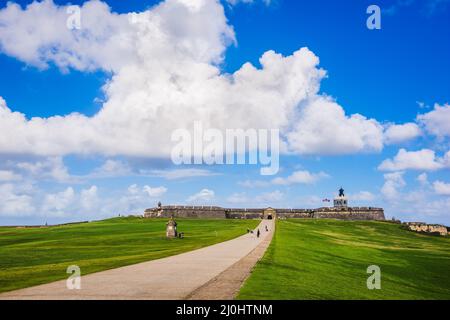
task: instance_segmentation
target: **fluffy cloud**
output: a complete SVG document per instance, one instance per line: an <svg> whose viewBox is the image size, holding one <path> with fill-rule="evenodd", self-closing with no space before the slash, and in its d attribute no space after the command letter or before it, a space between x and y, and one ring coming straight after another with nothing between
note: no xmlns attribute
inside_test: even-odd
<svg viewBox="0 0 450 320"><path fill-rule="evenodd" d="M380 151L383 147L383 128L376 120L367 118L358 114L347 116L343 108L330 98L322 96L316 96L308 101L293 119L294 129L286 134L289 145L291 151L302 154L347 154L365 151Z"/></svg>
<svg viewBox="0 0 450 320"><path fill-rule="evenodd" d="M436 193L440 195L446 195L450 196L450 183L446 183L441 181L435 181L433 184L433 188Z"/></svg>
<svg viewBox="0 0 450 320"><path fill-rule="evenodd" d="M80 204L82 209L85 210L91 210L96 209L98 205L100 200L98 194L98 189L96 185L92 186L88 189L84 189L81 191L80 198Z"/></svg>
<svg viewBox="0 0 450 320"><path fill-rule="evenodd" d="M79 70L94 70L100 68L111 71L124 66L129 59L136 59L133 50L133 38L129 37L130 25L126 16L112 14L105 3L98 1L87 1L82 8L82 30L71 30L65 26L69 16L66 12L66 7L55 6L52 0L45 0L41 2L33 2L24 10L17 4L9 2L4 10L0 10L0 43L3 51L7 54L18 58L28 64L42 68L47 68L50 62L65 70L72 68Z"/></svg>
<svg viewBox="0 0 450 320"><path fill-rule="evenodd" d="M446 153L444 157L442 158L437 157L434 151L429 149L424 149L417 151L408 151L404 149L400 149L396 156L392 159L386 159L379 165L378 169L385 171L399 171L411 169L414 170L426 170L428 171L441 169L446 167L450 165L450 151Z"/></svg>
<svg viewBox="0 0 450 320"><path fill-rule="evenodd" d="M384 174L384 176L385 182L381 189L381 192L384 197L389 201L397 201L400 197L400 189L406 186L406 182L403 178L404 173L402 172L392 172L394 173L390 173Z"/></svg>
<svg viewBox="0 0 450 320"><path fill-rule="evenodd" d="M16 188L13 184L0 184L0 216L23 216L28 214L32 214L35 209L33 205L33 200L31 196Z"/></svg>
<svg viewBox="0 0 450 320"><path fill-rule="evenodd" d="M78 221L85 219L108 217L118 214L142 214L145 208L151 207L156 197L162 196L168 189L164 187L153 187L145 186L141 187L136 184L131 185L125 190L117 190L100 193L98 187L94 185L77 191L73 187L69 186L52 193L33 185L21 182L20 184L6 183L8 184L0 184L0 217L18 217L56 219L63 218L65 222L70 219ZM36 220L41 223L44 220Z"/></svg>
<svg viewBox="0 0 450 320"><path fill-rule="evenodd" d="M151 187L146 185L146 186L143 187L144 192L146 192L149 196L150 197L155 198L160 197L167 192L168 189L167 188L162 186L158 187Z"/></svg>
<svg viewBox="0 0 450 320"><path fill-rule="evenodd" d="M388 126L384 134L385 136L385 140L387 144L393 144L400 143L411 140L421 135L421 131L419 127L416 123L404 123L406 124L397 125L393 124Z"/></svg>
<svg viewBox="0 0 450 320"><path fill-rule="evenodd" d="M435 104L434 110L424 114L418 115L417 119L420 124L422 124L427 132L440 138L446 137L450 137L450 105L448 104L443 105Z"/></svg>
<svg viewBox="0 0 450 320"><path fill-rule="evenodd" d="M450 224L450 197L440 197L435 195L439 192L443 195L449 190L450 185L442 182L438 182L434 188L424 188L421 186L407 190L403 188L407 185L403 179L403 173L388 173L387 175L384 189L387 202L384 206L385 212L405 221L426 221L430 223Z"/></svg>
<svg viewBox="0 0 450 320"><path fill-rule="evenodd" d="M215 195L215 192L212 190L206 189L202 189L202 190L195 194L191 196L186 200L189 202L196 202L194 203L208 202L214 199Z"/></svg>
<svg viewBox="0 0 450 320"><path fill-rule="evenodd" d="M69 187L63 191L57 193L51 194L46 194L43 205L41 210L51 216L63 216L67 214L67 210L73 203L75 199L75 190L71 187Z"/></svg>
<svg viewBox="0 0 450 320"><path fill-rule="evenodd" d="M10 170L0 170L0 182L3 181L3 182L10 181L20 180L22 178L21 175L17 174Z"/></svg>
<svg viewBox="0 0 450 320"><path fill-rule="evenodd" d="M168 189L164 187L153 187L147 186L141 187L136 184L131 184L128 188L126 192L122 195L118 201L115 199L108 199L104 201L105 204L103 212L108 213L115 212L121 214L135 213L140 214L147 208L155 204L155 197L162 196Z"/></svg>
<svg viewBox="0 0 450 320"><path fill-rule="evenodd" d="M108 159L98 168L95 169L88 177L95 178L116 177L120 176L124 176L132 174L132 170L128 164L120 160L116 160Z"/></svg>
<svg viewBox="0 0 450 320"><path fill-rule="evenodd" d="M76 178L70 175L67 168L64 164L62 157L50 157L42 159L33 161L19 162L16 164L16 168L26 174L30 177L34 179L47 179L54 180L58 182L70 182L76 180Z"/></svg>
<svg viewBox="0 0 450 320"><path fill-rule="evenodd" d="M416 180L423 186L428 185L429 181L428 183L428 177L427 173L421 173L421 174L417 176Z"/></svg>
<svg viewBox="0 0 450 320"><path fill-rule="evenodd" d="M161 196L165 193L166 193L168 189L167 188L162 186L158 187L151 187L147 185L145 185L141 190L137 184L133 184L128 187L128 194L130 195L139 197L143 195L147 195L147 196L152 198Z"/></svg>
<svg viewBox="0 0 450 320"><path fill-rule="evenodd" d="M179 0L167 0L142 13L124 14L113 14L105 3L98 1L86 1L81 8L82 20L81 30L66 29L66 7L56 5L50 0L33 3L24 9L10 2L0 13L0 45L2 52L41 69L53 64L64 70L73 69L84 71L100 69L113 73L104 89L106 100L99 112L91 117L75 113L69 115L27 119L25 115L11 110L0 97L0 125L14 140L9 139L4 135L0 137L0 153L17 153L50 156L61 156L69 154L93 154L155 157L168 157L172 146L170 135L176 129L183 128L190 129L194 121L202 121L205 128L216 128L223 131L227 128L279 128L288 151L303 154L342 154L380 150L383 146L383 128L377 121L358 114L346 115L344 109L331 98L319 94L320 82L326 73L318 67L319 59L308 48L303 48L286 57L269 50L260 58L261 70L247 62L233 74L222 74L218 65L223 61L226 47L235 41L233 28L228 24L221 4L214 0L183 1Z"/></svg>
<svg viewBox="0 0 450 320"><path fill-rule="evenodd" d="M273 179L271 183L278 185L304 184L311 184L316 182L321 179L328 177L327 173L322 172L316 173L309 173L311 172L304 170L300 170L302 171L297 171L293 173L289 176L285 178L279 177Z"/></svg>

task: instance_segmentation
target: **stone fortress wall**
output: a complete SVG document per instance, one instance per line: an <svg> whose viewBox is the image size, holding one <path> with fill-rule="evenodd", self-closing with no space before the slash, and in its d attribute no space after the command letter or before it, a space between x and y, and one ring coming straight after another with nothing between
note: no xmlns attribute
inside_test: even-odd
<svg viewBox="0 0 450 320"><path fill-rule="evenodd" d="M367 207L348 207L344 206L330 207L325 207L314 209L309 209L261 208L257 209L229 208L225 208L214 206L160 206L145 210L144 217L149 218L155 218L159 217L164 218L176 217L187 218L226 219L269 219L306 218L350 220L372 220L381 221L385 220L384 211L382 208ZM438 234L442 236L450 235L449 230L444 225L428 224L421 222L403 222L405 228L412 231L430 234Z"/></svg>
<svg viewBox="0 0 450 320"><path fill-rule="evenodd" d="M214 206L160 206L145 210L144 217L151 218L161 217L168 218L172 216L186 218L204 218L249 219L267 219L276 218L280 219L287 218L326 218L348 220L385 220L383 208L363 207L348 207L342 208L330 207L326 207L314 209L280 209L264 208L255 209L233 208L225 208Z"/></svg>
<svg viewBox="0 0 450 320"><path fill-rule="evenodd" d="M417 232L426 233L438 234L442 236L446 236L450 233L446 227L442 225L434 224L427 224L423 222L406 222L405 225L407 229L413 231Z"/></svg>
<svg viewBox="0 0 450 320"><path fill-rule="evenodd" d="M222 219L225 218L225 209L220 207L212 206L186 206L170 205L168 206L159 206L155 208L146 209L144 213L144 217L150 218L161 217L168 218L172 216L176 217L187 218L218 218Z"/></svg>
<svg viewBox="0 0 450 320"><path fill-rule="evenodd" d="M150 218L161 217L168 218L172 216L187 218L204 218L249 219L266 219L305 218L323 218L349 220L385 220L384 211L382 208L365 207L348 207L348 201L344 194L344 190L341 186L339 190L339 195L335 198L333 207L325 207L314 209L279 209L269 208L261 209L225 208L214 206L163 206L158 202L158 207L145 210L144 217ZM329 203L331 200L326 199Z"/></svg>
<svg viewBox="0 0 450 320"><path fill-rule="evenodd" d="M331 207L321 207L323 208L311 209L275 209L278 217L283 218L326 218L348 220L385 220L384 211L382 208L366 207L347 207L343 208Z"/></svg>

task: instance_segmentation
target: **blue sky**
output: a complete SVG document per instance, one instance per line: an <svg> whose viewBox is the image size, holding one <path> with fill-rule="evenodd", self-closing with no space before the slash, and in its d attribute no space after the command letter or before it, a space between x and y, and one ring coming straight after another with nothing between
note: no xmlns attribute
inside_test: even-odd
<svg viewBox="0 0 450 320"><path fill-rule="evenodd" d="M385 207L387 217L450 224L450 106L450 1L365 1L351 2L273 0L269 3L255 0L251 3L203 1L111 1L105 1L111 9L85 1L70 1L81 6L81 29L94 37L81 33L73 40L74 31L48 27L64 21L66 1L45 2L26 8L33 1L16 1L22 8L0 5L0 96L9 110L2 115L3 138L0 142L0 224L28 224L102 218L119 214L138 213L160 201L164 203L219 205L230 207L316 207L325 205L321 199L333 197L342 184L354 205ZM287 140L292 152L281 154L278 176L261 176L256 165L174 166L165 152L163 141L186 118L179 108L187 104L191 114L204 109L203 101L214 102L210 110L223 110L231 128L242 124L239 112L251 119L243 124L245 128L281 126L282 135L298 137L299 145ZM212 88L224 86L222 91L202 92L211 76L189 79L200 66L209 65L222 75L234 77L246 62L268 72L262 81L257 74L246 75L244 87L233 87L222 78ZM128 12L145 12L153 14L148 21L159 18L164 22L140 32L129 30L123 18ZM161 80L166 73L186 81L189 94L170 104L158 91L172 98L172 89ZM372 4L381 6L381 31L366 28L367 7ZM288 97L290 85L301 91L304 85L314 92L315 85L321 88L310 97ZM260 57L269 50L282 54L283 73L273 57L263 66ZM312 63L312 67L290 73L292 59ZM326 76L306 84L300 82L320 69L326 70ZM287 58L305 46L321 62L314 65L312 56L304 52L291 59ZM211 119L199 111L201 119L223 129L221 118ZM152 150L144 150L134 142L141 129L150 135L138 139ZM291 120L261 115L291 114L284 108L297 110ZM307 116L318 99L322 110L316 118ZM332 110L345 112L342 124L333 122ZM201 8L189 11L192 17L176 19L190 5ZM158 31L176 43L158 42ZM95 24L89 20L94 13L103 16ZM336 126L334 131L322 133L320 127ZM220 95L229 96L235 105L219 99ZM197 90L194 94L188 84L198 82ZM123 138L102 141L109 134ZM148 83L149 92L139 87L141 82ZM156 113L150 112L152 102L160 110ZM249 94L244 100L233 91ZM363 121L351 117L355 114L364 115ZM24 116L18 123L14 111ZM126 128L125 135L117 128ZM133 42L123 42L128 36ZM67 116L75 112L81 116ZM312 143L317 136L320 143Z"/></svg>

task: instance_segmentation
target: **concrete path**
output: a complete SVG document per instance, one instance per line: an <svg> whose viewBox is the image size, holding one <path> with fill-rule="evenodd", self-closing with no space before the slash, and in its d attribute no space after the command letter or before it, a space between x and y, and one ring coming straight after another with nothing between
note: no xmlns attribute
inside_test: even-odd
<svg viewBox="0 0 450 320"><path fill-rule="evenodd" d="M81 277L81 290L71 290L67 289L65 280L0 294L0 299L54 299L58 300L65 299L159 299L175 300L192 297L196 290L200 288L215 278L242 259L246 257L266 239L271 238L275 223L271 220L263 220L258 227L261 232L260 238L256 238L256 232L252 234L246 234L238 238L207 247L178 255L87 275ZM264 231L267 225L269 232Z"/></svg>
<svg viewBox="0 0 450 320"><path fill-rule="evenodd" d="M263 256L269 245L272 239L273 232L270 232L256 248L243 258L204 285L192 292L187 298L189 300L233 300L237 295L243 283L250 275L253 268L256 264Z"/></svg>

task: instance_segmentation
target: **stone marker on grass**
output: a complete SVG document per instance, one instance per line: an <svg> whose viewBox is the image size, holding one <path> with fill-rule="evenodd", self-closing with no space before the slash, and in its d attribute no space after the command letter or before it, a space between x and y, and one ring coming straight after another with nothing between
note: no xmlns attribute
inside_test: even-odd
<svg viewBox="0 0 450 320"><path fill-rule="evenodd" d="M172 215L171 217L167 223L166 226L166 237L169 238L175 238L178 236L177 227L177 223L174 219Z"/></svg>

